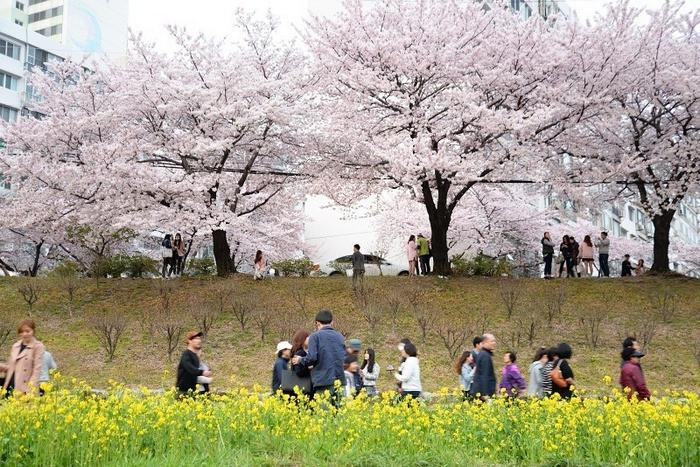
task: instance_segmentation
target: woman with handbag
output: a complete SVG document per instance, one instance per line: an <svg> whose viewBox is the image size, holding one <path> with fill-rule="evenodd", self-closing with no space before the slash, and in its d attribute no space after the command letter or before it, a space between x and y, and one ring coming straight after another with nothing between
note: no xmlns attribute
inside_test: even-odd
<svg viewBox="0 0 700 467"><path fill-rule="evenodd" d="M12 347L10 357L5 367L6 375L4 387L8 395L14 391L29 394L34 394L38 392L39 388L39 379L41 374L43 363L43 357L45 350L43 343L36 339L35 334L36 325L34 321L26 319L20 322L18 329L20 340L15 343Z"/></svg>
<svg viewBox="0 0 700 467"><path fill-rule="evenodd" d="M572 349L570 345L566 343L560 343L557 347L557 354L558 358L551 372L552 386L552 394L559 394L562 399L570 399L573 394L571 388L574 383L574 374L568 361L572 355Z"/></svg>

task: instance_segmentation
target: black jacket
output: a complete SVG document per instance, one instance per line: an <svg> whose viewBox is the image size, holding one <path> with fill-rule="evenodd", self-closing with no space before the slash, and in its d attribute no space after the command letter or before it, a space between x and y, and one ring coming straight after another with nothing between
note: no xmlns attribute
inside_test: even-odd
<svg viewBox="0 0 700 467"><path fill-rule="evenodd" d="M200 364L199 357L195 353L188 349L183 352L177 370L177 376L176 387L178 391L182 393L190 391L195 391L197 382L197 377L203 374L203 370L199 369Z"/></svg>
<svg viewBox="0 0 700 467"><path fill-rule="evenodd" d="M471 387L469 392L473 395L479 394L482 396L491 396L496 394L496 378L492 359L493 355L491 351L486 349L483 349L478 353Z"/></svg>
<svg viewBox="0 0 700 467"><path fill-rule="evenodd" d="M292 365L292 370L296 373L298 377L303 378L310 378L311 372L308 367L301 364ZM307 353L304 349L300 349L293 355L295 356L306 357Z"/></svg>

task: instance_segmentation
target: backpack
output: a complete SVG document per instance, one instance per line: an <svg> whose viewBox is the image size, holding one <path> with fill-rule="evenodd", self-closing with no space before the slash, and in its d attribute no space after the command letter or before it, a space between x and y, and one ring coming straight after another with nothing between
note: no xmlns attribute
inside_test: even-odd
<svg viewBox="0 0 700 467"><path fill-rule="evenodd" d="M568 387L568 382L564 378L560 369L560 365L563 359L559 359L556 366L551 370L550 375L553 384L560 388L564 388Z"/></svg>

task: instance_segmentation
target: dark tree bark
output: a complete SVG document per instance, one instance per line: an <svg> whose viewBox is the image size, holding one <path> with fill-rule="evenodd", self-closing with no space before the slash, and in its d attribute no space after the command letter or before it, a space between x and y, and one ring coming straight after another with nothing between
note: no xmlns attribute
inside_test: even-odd
<svg viewBox="0 0 700 467"><path fill-rule="evenodd" d="M235 272L235 265L232 259L230 247L227 239L226 230L217 229L212 231L213 239L214 256L217 269L217 275L221 277L229 276Z"/></svg>
<svg viewBox="0 0 700 467"><path fill-rule="evenodd" d="M665 273L670 272L669 257L670 232L675 210L663 210L661 213L653 216L652 221L654 225L653 264L650 270L655 273Z"/></svg>
<svg viewBox="0 0 700 467"><path fill-rule="evenodd" d="M41 241L35 244L34 253L34 257L32 265L27 271L28 275L32 277L36 277L40 268L41 250L45 240L41 240Z"/></svg>
<svg viewBox="0 0 700 467"><path fill-rule="evenodd" d="M449 180L444 180L437 173L437 201L436 203L429 182L425 181L422 184L422 191L425 204L431 226L431 247L433 258L433 274L446 276L451 274L451 267L449 257L449 248L447 236L452 214L453 206L447 204L447 199L451 183Z"/></svg>

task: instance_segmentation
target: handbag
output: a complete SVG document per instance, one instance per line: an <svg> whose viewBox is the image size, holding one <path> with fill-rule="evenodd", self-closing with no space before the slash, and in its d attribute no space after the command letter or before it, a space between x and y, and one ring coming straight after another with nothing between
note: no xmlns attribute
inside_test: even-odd
<svg viewBox="0 0 700 467"><path fill-rule="evenodd" d="M552 381L556 386L560 388L564 388L568 387L568 382L564 378L560 369L560 365L562 360L560 359L555 367L551 370L550 375Z"/></svg>
<svg viewBox="0 0 700 467"><path fill-rule="evenodd" d="M291 393L295 393L295 387L297 387L305 394L310 394L312 391L312 386L310 377L299 377L296 372L288 367L287 367L281 371L281 388L284 392Z"/></svg>

